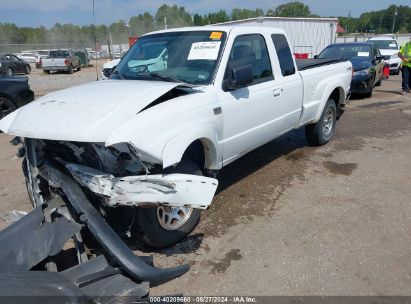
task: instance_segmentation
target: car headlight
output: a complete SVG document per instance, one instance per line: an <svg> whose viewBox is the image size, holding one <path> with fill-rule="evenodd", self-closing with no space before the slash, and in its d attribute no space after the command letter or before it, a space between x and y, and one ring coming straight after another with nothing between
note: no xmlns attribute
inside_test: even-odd
<svg viewBox="0 0 411 304"><path fill-rule="evenodd" d="M399 58L398 54L397 53L390 56L392 57L389 59L395 59Z"/></svg>
<svg viewBox="0 0 411 304"><path fill-rule="evenodd" d="M354 74L354 76L366 76L370 74L370 69L365 69L363 70L355 71Z"/></svg>

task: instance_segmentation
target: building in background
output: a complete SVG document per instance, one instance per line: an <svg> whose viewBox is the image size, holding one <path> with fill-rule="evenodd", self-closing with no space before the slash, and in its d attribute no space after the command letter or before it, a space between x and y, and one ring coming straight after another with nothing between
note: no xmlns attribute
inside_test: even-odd
<svg viewBox="0 0 411 304"><path fill-rule="evenodd" d="M236 25L273 27L283 29L286 33L295 54L308 54L309 58L321 52L324 48L330 44L335 43L338 26L338 18L299 18L277 17L258 17L248 19L232 21L224 23L220 23L219 25Z"/></svg>

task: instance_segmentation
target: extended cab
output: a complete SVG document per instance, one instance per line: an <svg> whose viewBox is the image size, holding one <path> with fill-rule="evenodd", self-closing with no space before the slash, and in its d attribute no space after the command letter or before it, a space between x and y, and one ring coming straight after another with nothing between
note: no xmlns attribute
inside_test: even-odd
<svg viewBox="0 0 411 304"><path fill-rule="evenodd" d="M184 238L197 224L201 211L210 205L218 184L216 177L218 170L256 148L293 129L304 127L309 142L314 145L325 145L334 135L337 119L342 113L350 88L353 67L349 61L322 60L309 60L296 64L284 32L278 29L259 27L221 27L217 26L173 29L143 35L117 66L110 80L90 83L49 94L22 108L0 121L0 129L6 133L25 138L25 172L30 196L36 206L55 196L66 196L77 203L84 197L57 178L51 178L47 168L52 164L80 185L87 196L105 214L110 214L114 207L122 206L127 212L117 223L129 227L133 226L143 240L152 247L166 247Z"/></svg>
<svg viewBox="0 0 411 304"><path fill-rule="evenodd" d="M74 70L81 71L81 64L78 56L76 56L73 50L65 49L57 49L55 50L51 50L49 56L46 58L42 58L41 62L42 66L43 72L48 73L52 71L65 71L72 74Z"/></svg>

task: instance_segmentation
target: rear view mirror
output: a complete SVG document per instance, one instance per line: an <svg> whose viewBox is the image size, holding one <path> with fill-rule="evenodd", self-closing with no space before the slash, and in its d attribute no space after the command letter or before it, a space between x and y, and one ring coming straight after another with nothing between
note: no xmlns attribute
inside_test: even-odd
<svg viewBox="0 0 411 304"><path fill-rule="evenodd" d="M251 65L248 64L243 66L232 68L230 78L226 79L223 84L224 89L230 91L245 87L253 82L253 75Z"/></svg>

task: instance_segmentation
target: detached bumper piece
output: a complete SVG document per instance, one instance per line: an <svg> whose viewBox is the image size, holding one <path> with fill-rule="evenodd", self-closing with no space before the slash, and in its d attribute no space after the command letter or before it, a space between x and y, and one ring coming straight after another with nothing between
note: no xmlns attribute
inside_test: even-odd
<svg viewBox="0 0 411 304"><path fill-rule="evenodd" d="M123 205L136 206L145 204L158 204L169 205L175 207L189 207L201 209L206 209L211 203L218 185L218 181L212 178L201 176L182 174L129 176L120 178L116 178L113 176L86 166L74 164L66 164L66 168L69 170L76 182L95 193L103 196L108 199L108 205L113 206Z"/></svg>
<svg viewBox="0 0 411 304"><path fill-rule="evenodd" d="M151 257L139 257L132 252L87 199L81 188L72 178L67 176L55 166L49 163L44 163L39 169L39 174L48 181L51 186L61 191L66 203L79 219L79 223L74 222L69 214L57 213L61 216L49 216L51 211L55 215L55 205L53 199L36 208L24 217L0 232L0 294L3 298L7 298L7 303L126 303L146 300L150 284L160 284L181 276L189 270L189 265L184 265L167 269L160 269L153 266L153 261ZM32 268L42 262L46 262L61 251L66 242L85 228L92 234L102 248L102 255L61 272L32 271Z"/></svg>

